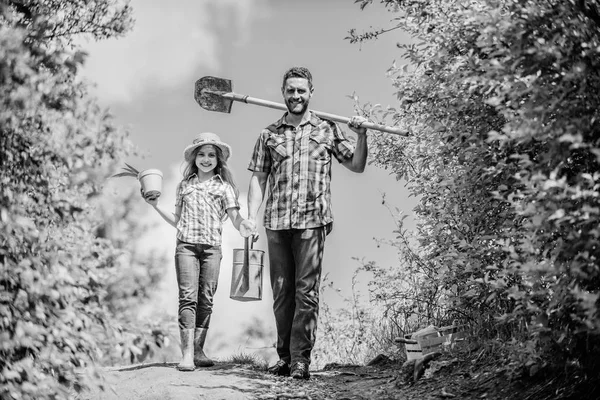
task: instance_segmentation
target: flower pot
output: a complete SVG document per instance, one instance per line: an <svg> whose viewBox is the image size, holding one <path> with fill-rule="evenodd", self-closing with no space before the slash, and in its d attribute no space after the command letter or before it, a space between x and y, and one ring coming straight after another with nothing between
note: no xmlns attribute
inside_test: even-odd
<svg viewBox="0 0 600 400"><path fill-rule="evenodd" d="M146 169L148 170L141 171L138 175L138 179L141 185L145 198L150 199L154 199L158 198L161 194L162 188L162 182L163 176L161 171L157 169Z"/></svg>

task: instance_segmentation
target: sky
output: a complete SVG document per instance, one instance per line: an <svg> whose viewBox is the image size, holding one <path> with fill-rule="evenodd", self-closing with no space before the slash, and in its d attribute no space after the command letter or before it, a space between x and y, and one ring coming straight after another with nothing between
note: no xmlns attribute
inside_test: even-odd
<svg viewBox="0 0 600 400"><path fill-rule="evenodd" d="M233 150L229 163L241 193L242 214L246 216L246 194L251 173L247 169L254 144L261 130L282 115L281 111L234 102L231 114L205 111L194 100L194 82L204 76L213 76L232 80L234 92L281 103L281 77L290 66L303 65L312 72L315 90L310 105L312 109L349 117L354 114L352 94L356 94L362 102L395 106L394 88L386 73L394 61L398 66L403 63L397 43L409 41L399 30L358 46L343 39L353 27L360 33L373 28L394 26L395 15L376 3L362 11L353 0L176 0L132 0L136 26L126 37L84 44L89 54L82 75L93 84L100 103L110 109L117 122L129 130L131 139L145 156L125 161L141 169L158 168L165 174L161 204L174 208L175 185L181 179L183 150L199 132L216 132ZM332 194L334 229L327 239L323 272L344 297L351 294L351 278L358 264L354 257L386 266L398 264L394 248L378 245L373 238L394 239L395 224L381 199L385 193L387 203L408 215L407 226L413 228L412 212L417 200L409 197L404 185L386 171L370 165L363 174L352 173L335 161L332 172ZM243 247L243 240L228 220L223 233L223 256L220 279L207 345L215 357L224 357L262 343L250 345L242 333L247 325L258 324L275 339L268 269L264 270L263 301L243 303L229 299L233 249ZM140 197L140 207L148 207L147 220L157 222L157 227L140 240L140 245L163 250L171 261L174 253L175 230L167 224ZM165 266L166 276L152 308L161 307L176 319L177 293L173 262ZM255 248L267 250L263 228ZM343 305L337 296L324 298L334 307Z"/></svg>

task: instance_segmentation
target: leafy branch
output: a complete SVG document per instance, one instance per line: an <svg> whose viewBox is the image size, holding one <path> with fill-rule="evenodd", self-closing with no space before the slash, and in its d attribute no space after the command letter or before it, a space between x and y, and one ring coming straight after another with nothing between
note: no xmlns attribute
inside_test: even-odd
<svg viewBox="0 0 600 400"><path fill-rule="evenodd" d="M386 29L382 28L378 30L373 31L369 31L365 33L359 34L356 33L356 29L352 29L348 32L349 36L345 37L344 40L349 40L351 44L360 43L365 41L377 39L381 35L395 30L401 28L401 25L399 25Z"/></svg>

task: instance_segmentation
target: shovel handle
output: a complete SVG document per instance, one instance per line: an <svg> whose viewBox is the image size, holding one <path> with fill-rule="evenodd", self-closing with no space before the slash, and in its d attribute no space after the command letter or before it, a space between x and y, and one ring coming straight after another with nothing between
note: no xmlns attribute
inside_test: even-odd
<svg viewBox="0 0 600 400"><path fill-rule="evenodd" d="M280 110L287 111L287 107L283 104L239 94L231 92L219 94L223 97L231 100ZM408 131L395 127L382 125L369 122L363 122L360 126L365 128L403 136L409 136ZM323 112L311 110L313 112L318 116L322 118L331 120L342 123L346 123L350 122L350 118Z"/></svg>

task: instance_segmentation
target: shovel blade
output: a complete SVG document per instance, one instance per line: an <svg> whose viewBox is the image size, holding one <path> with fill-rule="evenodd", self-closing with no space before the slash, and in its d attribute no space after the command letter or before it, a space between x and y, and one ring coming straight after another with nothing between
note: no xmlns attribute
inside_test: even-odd
<svg viewBox="0 0 600 400"><path fill-rule="evenodd" d="M231 113L232 104L232 100L225 98L222 94L232 92L232 87L231 80L209 76L205 76L197 80L195 84L194 98L201 107L207 110L227 113Z"/></svg>

